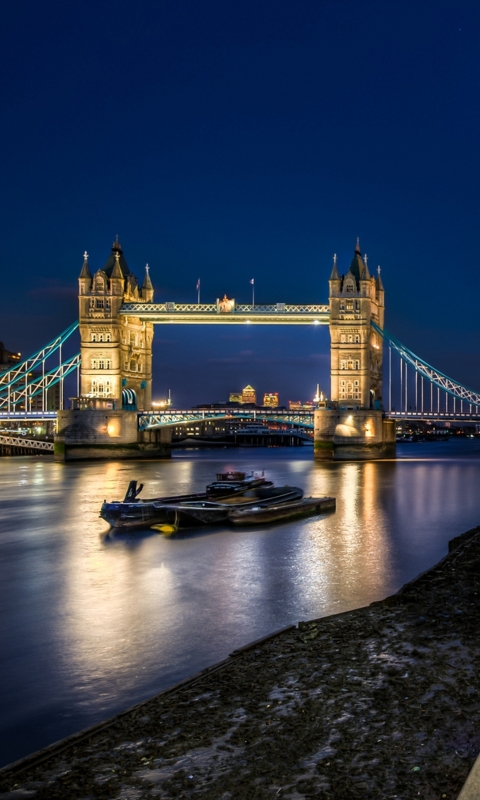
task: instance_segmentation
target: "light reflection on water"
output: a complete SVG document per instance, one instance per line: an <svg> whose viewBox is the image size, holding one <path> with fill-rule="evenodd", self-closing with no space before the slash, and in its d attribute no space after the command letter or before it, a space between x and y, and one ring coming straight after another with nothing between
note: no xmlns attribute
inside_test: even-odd
<svg viewBox="0 0 480 800"><path fill-rule="evenodd" d="M0 549L2 571L0 629L1 642L0 683L3 739L10 742L2 751L3 764L109 715L225 657L236 647L300 619L340 612L384 597L446 554L447 540L480 522L476 492L480 476L477 442L402 446L405 460L327 465L313 463L311 450L241 450L233 452L185 452L168 462L61 465L32 458L0 459L1 530ZM205 529L168 539L151 532L108 535L98 513L103 498L122 498L130 478L145 482L144 496L200 491L216 472L227 468L262 469L278 484L302 485L306 495L334 495L337 499L337 513L259 529Z"/></svg>

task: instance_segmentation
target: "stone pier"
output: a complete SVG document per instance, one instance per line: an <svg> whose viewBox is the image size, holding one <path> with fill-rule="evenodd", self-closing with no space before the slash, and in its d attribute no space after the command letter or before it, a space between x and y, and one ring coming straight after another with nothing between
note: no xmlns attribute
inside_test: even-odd
<svg viewBox="0 0 480 800"><path fill-rule="evenodd" d="M314 418L314 459L319 460L365 460L377 458L394 458L396 453L395 432L395 421L385 419L383 412L379 410L343 407L339 405L336 407L320 408L315 411Z"/></svg>
<svg viewBox="0 0 480 800"><path fill-rule="evenodd" d="M54 460L61 462L76 460L99 459L120 459L171 458L171 449L172 429L167 427L138 432L137 412L93 407L92 409L59 410L57 420L57 431L54 442Z"/></svg>

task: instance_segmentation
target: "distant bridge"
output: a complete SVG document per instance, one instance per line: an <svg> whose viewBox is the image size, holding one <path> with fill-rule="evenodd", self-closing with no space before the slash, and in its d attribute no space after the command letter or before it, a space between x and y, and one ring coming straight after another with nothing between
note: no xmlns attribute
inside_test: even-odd
<svg viewBox="0 0 480 800"><path fill-rule="evenodd" d="M0 437L0 447L2 450L6 447L20 448L44 452L54 452L54 446L53 442L50 442L22 437L1 434Z"/></svg>
<svg viewBox="0 0 480 800"><path fill-rule="evenodd" d="M314 419L313 411L306 410L293 412L279 409L254 409L248 410L240 408L221 408L217 409L209 409L167 410L160 412L139 412L139 430L145 430L154 428L179 425L191 422L226 419L231 420L244 420L262 422L272 422L279 423L293 427L313 429Z"/></svg>

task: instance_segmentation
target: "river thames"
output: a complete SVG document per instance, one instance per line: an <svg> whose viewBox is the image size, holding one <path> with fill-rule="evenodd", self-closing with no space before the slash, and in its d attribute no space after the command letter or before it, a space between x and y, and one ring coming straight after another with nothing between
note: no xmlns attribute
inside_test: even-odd
<svg viewBox="0 0 480 800"><path fill-rule="evenodd" d="M56 464L46 458L4 458L0 460L0 550L2 577L0 592L0 682L2 765L109 716L226 657L234 649L289 624L366 605L393 592L446 554L448 540L480 523L480 442L475 440L399 444L397 461L327 464L313 463L311 448L176 451L171 462ZM336 513L265 527L240 530L221 527L192 531L168 538L151 531L111 535L98 513L103 499L121 499L132 477L145 484L144 497L200 491L220 472L228 468L264 471L278 485L286 483L304 488L306 495L337 497Z"/></svg>

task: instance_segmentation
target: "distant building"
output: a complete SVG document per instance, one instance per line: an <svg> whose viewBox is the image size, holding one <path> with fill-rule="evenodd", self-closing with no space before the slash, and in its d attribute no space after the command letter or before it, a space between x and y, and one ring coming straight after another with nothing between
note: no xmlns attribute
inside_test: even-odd
<svg viewBox="0 0 480 800"><path fill-rule="evenodd" d="M242 399L242 404L256 404L256 391L251 385L247 385L243 390L241 395Z"/></svg>
<svg viewBox="0 0 480 800"><path fill-rule="evenodd" d="M279 404L279 400L278 392L264 394L263 405L268 407L272 407L276 408Z"/></svg>
<svg viewBox="0 0 480 800"><path fill-rule="evenodd" d="M15 353L10 351L6 349L3 342L0 342L0 371L6 370L16 365L20 361L21 353Z"/></svg>
<svg viewBox="0 0 480 800"><path fill-rule="evenodd" d="M308 401L304 402L300 401L293 401L289 400L289 410L292 411L305 410L309 410L313 411L316 406L313 401Z"/></svg>
<svg viewBox="0 0 480 800"><path fill-rule="evenodd" d="M242 393L231 393L229 396L229 402L232 403L242 403Z"/></svg>

